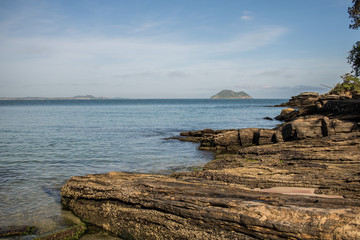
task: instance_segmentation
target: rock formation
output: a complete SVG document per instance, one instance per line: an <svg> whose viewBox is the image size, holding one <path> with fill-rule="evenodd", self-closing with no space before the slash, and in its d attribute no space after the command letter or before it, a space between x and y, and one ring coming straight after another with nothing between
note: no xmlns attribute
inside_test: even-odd
<svg viewBox="0 0 360 240"><path fill-rule="evenodd" d="M308 107L282 112L285 122L274 129L264 129L256 128L217 130L207 129L181 133L175 140L198 142L202 150L214 151L216 155L215 159L207 164L201 170L173 173L171 176L114 172L71 178L61 189L62 204L84 220L110 231L125 239L360 239L360 160L359 101L334 99L327 98L318 99L310 105L310 100L300 102ZM305 94L312 97L316 95Z"/></svg>
<svg viewBox="0 0 360 240"><path fill-rule="evenodd" d="M314 92L305 92L295 96L291 97L291 98L288 102L277 105L280 107L302 107L311 105L315 103L319 98L319 94Z"/></svg>

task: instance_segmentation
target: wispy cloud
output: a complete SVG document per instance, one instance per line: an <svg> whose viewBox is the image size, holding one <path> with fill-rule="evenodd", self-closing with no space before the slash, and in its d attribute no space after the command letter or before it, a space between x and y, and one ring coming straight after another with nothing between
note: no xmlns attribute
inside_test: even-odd
<svg viewBox="0 0 360 240"><path fill-rule="evenodd" d="M254 17L252 12L248 11L244 11L242 16L240 18L245 21L249 21L254 20Z"/></svg>
<svg viewBox="0 0 360 240"><path fill-rule="evenodd" d="M1 40L2 44L0 47L2 54L1 60L19 58L31 60L38 59L45 59L48 61L70 60L108 62L110 59L112 63L120 63L124 66L135 62L143 64L142 67L158 65L168 66L171 64L178 64L178 60L189 60L194 59L207 61L210 58L215 58L219 55L232 54L255 50L273 43L286 33L286 29L279 27L263 29L252 32L239 34L238 36L228 41L213 43L196 44L189 42L180 42L175 39L171 40L163 40L161 36L151 37L119 37L95 36L61 37L3 37Z"/></svg>
<svg viewBox="0 0 360 240"><path fill-rule="evenodd" d="M245 21L249 21L254 19L254 17L252 16L247 15L243 15L242 17L241 15L241 19Z"/></svg>

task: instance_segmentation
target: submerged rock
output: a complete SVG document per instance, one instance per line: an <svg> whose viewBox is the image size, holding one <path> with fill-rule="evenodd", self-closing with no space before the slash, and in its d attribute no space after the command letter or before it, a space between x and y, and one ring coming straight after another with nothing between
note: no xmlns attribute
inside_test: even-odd
<svg viewBox="0 0 360 240"><path fill-rule="evenodd" d="M70 227L69 228L57 231L56 232L43 235L36 238L33 239L35 240L56 240L69 239L73 240L80 239L81 236L83 235L87 228L85 224L86 223L80 223L80 224Z"/></svg>
<svg viewBox="0 0 360 240"><path fill-rule="evenodd" d="M26 235L30 235L35 233L37 229L33 226L0 226L0 238L7 237L17 236Z"/></svg>

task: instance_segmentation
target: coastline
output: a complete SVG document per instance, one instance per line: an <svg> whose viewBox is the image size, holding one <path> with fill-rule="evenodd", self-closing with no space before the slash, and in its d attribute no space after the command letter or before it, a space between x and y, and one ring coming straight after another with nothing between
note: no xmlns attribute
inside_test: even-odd
<svg viewBox="0 0 360 240"><path fill-rule="evenodd" d="M199 149L213 152L215 157L203 166L192 169L183 167L183 172L174 172L170 175L146 174L113 172L108 174L95 174L71 178L63 187L62 205L72 211L90 226L96 225L126 239L130 238L141 239L235 239L277 239L281 236L304 238L310 236L315 239L325 239L326 234L335 234L350 222L355 229L352 234L358 234L356 216L358 209L358 172L359 122L354 114L346 113L351 108L345 107L342 102L325 103L324 100L315 114L309 114L309 110L314 111L313 107L304 107L284 113L289 120L273 129L264 129L270 125L275 126L275 121L260 120L265 123L262 129L247 125L251 128L218 130L207 129L182 133L176 137L166 138L167 134L163 134L164 146L175 144L184 145L177 140L199 143ZM301 218L286 219L287 213L309 219L322 219L322 222L306 222L307 228L300 226ZM344 110L335 116L328 110L335 106L340 106ZM344 216L347 218L334 229L331 222ZM267 228L274 225L281 229L286 225L289 229L285 232ZM284 215L284 220L274 218L275 211L280 216ZM330 225L330 228L318 229L322 224ZM270 212L261 212L258 207L267 208ZM345 101L345 105L354 104L358 101ZM345 235L341 233L343 237L353 238L357 235ZM272 117L276 115L277 109L273 108ZM91 237L87 232L83 238ZM314 207L320 211L311 212ZM114 236L105 232L108 238ZM97 228L96 235L102 233ZM237 216L244 216L241 220ZM259 215L253 216L256 211ZM349 215L349 209L353 212Z"/></svg>
<svg viewBox="0 0 360 240"><path fill-rule="evenodd" d="M182 133L178 139L185 141L200 142L200 149L218 152L215 159L206 164L203 169L190 172L179 172L168 176L145 174L131 174L116 172L72 178L61 188L62 204L83 219L125 238L130 237L136 239L235 239L261 239L306 238L321 239L336 238L357 239L360 235L359 215L360 183L357 169L360 169L360 157L358 151L360 144L360 136L358 122L347 119L332 118L326 114L312 114L307 110L300 109L289 121L274 129L257 129L213 130L207 129L200 131ZM324 113L327 105L328 101L319 108Z"/></svg>

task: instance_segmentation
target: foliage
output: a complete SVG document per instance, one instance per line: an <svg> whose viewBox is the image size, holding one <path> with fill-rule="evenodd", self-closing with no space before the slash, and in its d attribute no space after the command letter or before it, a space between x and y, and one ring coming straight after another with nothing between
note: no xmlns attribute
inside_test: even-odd
<svg viewBox="0 0 360 240"><path fill-rule="evenodd" d="M349 51L348 62L348 63L352 65L353 71L356 77L360 75L360 41L359 41L355 43L352 50Z"/></svg>
<svg viewBox="0 0 360 240"><path fill-rule="evenodd" d="M353 0L354 5L353 6L348 8L349 18L352 18L352 24L349 25L349 28L354 29L358 29L360 25L360 0Z"/></svg>
<svg viewBox="0 0 360 240"><path fill-rule="evenodd" d="M256 159L246 158L246 160L245 158L246 162L257 162L260 160Z"/></svg>
<svg viewBox="0 0 360 240"><path fill-rule="evenodd" d="M360 75L360 43L358 40L353 46L352 50L349 51L348 62L348 63L352 65L353 71L351 71L355 73L355 77ZM360 25L360 0L353 0L353 6L348 8L349 18L353 19L351 20L352 24L348 25L350 29L358 29Z"/></svg>
<svg viewBox="0 0 360 240"><path fill-rule="evenodd" d="M339 83L328 93L332 94L336 94L338 95L346 93L352 93L350 94L360 93L360 79L351 74L348 73L340 77L344 80L343 81L342 83Z"/></svg>

